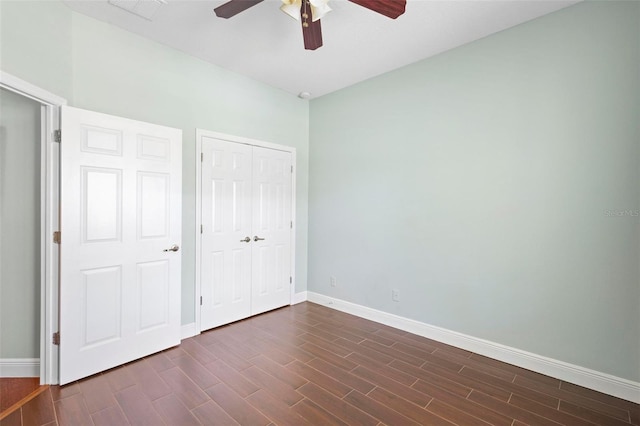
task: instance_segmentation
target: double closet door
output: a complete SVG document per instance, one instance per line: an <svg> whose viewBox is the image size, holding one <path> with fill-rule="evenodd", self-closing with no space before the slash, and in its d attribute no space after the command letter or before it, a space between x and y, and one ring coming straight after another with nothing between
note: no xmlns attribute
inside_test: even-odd
<svg viewBox="0 0 640 426"><path fill-rule="evenodd" d="M202 210L201 243L201 329L205 330L290 304L291 284L292 190L292 155L288 152L232 142L204 136L201 140L202 149L201 206Z"/></svg>

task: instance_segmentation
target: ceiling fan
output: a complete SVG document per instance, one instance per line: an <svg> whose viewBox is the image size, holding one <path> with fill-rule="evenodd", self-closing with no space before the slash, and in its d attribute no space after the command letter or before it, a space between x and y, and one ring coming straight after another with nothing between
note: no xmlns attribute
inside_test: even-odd
<svg viewBox="0 0 640 426"><path fill-rule="evenodd" d="M323 45L320 20L325 14L331 10L327 4L328 0L282 0L281 10L296 19L301 21L305 49L310 50L315 50ZM395 19L405 12L406 0L348 0L351 2L359 5L390 18ZM225 19L230 18L243 11L265 0L231 0L214 9L217 16Z"/></svg>

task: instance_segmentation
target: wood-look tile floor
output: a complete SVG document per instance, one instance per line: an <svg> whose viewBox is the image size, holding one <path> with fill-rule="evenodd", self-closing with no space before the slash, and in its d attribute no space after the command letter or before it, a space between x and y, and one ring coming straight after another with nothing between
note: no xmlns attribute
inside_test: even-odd
<svg viewBox="0 0 640 426"><path fill-rule="evenodd" d="M19 403L21 400L40 388L39 378L35 377L24 378L0 377L0 416L15 404Z"/></svg>
<svg viewBox="0 0 640 426"><path fill-rule="evenodd" d="M640 406L635 404L321 306L306 302L222 327L185 340L179 346L63 387L53 386L2 421L0 425L119 425L136 424L159 425L424 425L640 425Z"/></svg>

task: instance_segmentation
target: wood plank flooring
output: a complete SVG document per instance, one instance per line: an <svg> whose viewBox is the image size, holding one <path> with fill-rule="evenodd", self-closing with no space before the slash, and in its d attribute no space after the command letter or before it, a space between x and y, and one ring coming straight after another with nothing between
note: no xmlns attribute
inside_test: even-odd
<svg viewBox="0 0 640 426"><path fill-rule="evenodd" d="M305 302L212 330L186 340L179 346L63 387L53 386L0 422L0 426L27 425L121 425L134 424L163 425L521 425L640 425L640 405L632 403L411 334L314 304Z"/></svg>
<svg viewBox="0 0 640 426"><path fill-rule="evenodd" d="M20 378L6 377L0 378L0 413L2 413L26 397L33 392L39 389L39 378L35 377L24 377Z"/></svg>

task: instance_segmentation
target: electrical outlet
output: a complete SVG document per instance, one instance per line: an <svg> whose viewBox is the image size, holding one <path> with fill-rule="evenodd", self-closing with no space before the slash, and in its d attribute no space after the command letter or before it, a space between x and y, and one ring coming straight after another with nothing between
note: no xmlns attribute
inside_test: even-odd
<svg viewBox="0 0 640 426"><path fill-rule="evenodd" d="M392 300L396 302L399 302L399 290L397 289L392 289Z"/></svg>
<svg viewBox="0 0 640 426"><path fill-rule="evenodd" d="M334 276L330 276L330 286L332 287L336 287L337 283L337 281L335 277Z"/></svg>

